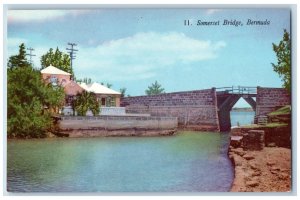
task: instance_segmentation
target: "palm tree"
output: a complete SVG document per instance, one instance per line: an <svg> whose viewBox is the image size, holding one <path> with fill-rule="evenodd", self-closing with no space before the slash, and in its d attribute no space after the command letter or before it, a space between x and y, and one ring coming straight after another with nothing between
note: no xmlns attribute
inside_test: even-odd
<svg viewBox="0 0 300 200"><path fill-rule="evenodd" d="M91 92L83 91L82 93L78 93L76 96L76 98L74 101L74 107L78 114L78 115L83 116L85 116L87 111L90 110L92 111L93 115L97 115L99 113L100 107L95 94Z"/></svg>

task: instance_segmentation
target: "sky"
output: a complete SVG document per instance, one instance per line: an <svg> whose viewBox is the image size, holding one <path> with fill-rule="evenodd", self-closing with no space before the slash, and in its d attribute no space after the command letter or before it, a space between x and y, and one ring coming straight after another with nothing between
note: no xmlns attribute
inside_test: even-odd
<svg viewBox="0 0 300 200"><path fill-rule="evenodd" d="M119 91L123 87L127 88L126 93L132 96L143 95L148 87L157 80L167 92L172 92L205 89L215 87L248 86L281 87L282 83L277 73L273 71L271 63L276 63L276 56L272 49L272 43L278 44L282 38L284 29L290 30L290 9L191 9L148 9L109 8L104 9L60 10L7 10L7 56L17 55L19 46L23 41L27 47L35 48L33 60L35 68L40 68L40 57L51 48L57 48L66 53L68 42L76 43L78 51L72 66L77 79L88 77L97 82L112 83L112 89ZM268 21L269 25L246 25L249 19L253 21ZM242 26L228 25L223 25L224 20L233 21L241 21ZM219 21L219 25L197 25L198 20L204 22ZM235 106L244 107L248 105L241 99ZM189 20L190 26L184 25L184 20Z"/></svg>

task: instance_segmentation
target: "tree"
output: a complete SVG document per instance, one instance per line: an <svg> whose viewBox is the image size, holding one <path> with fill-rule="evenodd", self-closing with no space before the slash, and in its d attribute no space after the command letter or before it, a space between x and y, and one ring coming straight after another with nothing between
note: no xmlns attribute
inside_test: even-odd
<svg viewBox="0 0 300 200"><path fill-rule="evenodd" d="M7 106L7 127L8 137L32 138L35 137L44 137L46 132L53 128L53 122L51 116L53 110L62 105L64 98L64 94L63 89L57 86L54 89L51 84L46 84L42 81L40 72L32 67L23 55L26 54L25 45L22 44L18 55L11 56L8 63L8 68L7 75L8 79L7 84L7 97L8 101Z"/></svg>
<svg viewBox="0 0 300 200"><path fill-rule="evenodd" d="M62 52L57 47L54 53L52 48L50 48L48 52L41 57L41 68L43 69L51 65L53 66L69 73L73 75L71 76L74 77L74 75L73 71L71 67L71 63L69 55Z"/></svg>
<svg viewBox="0 0 300 200"><path fill-rule="evenodd" d="M159 84L156 80L154 84L153 82L151 86L148 86L148 89L146 90L145 91L146 94L149 95L154 95L164 93L164 88L162 88L160 84Z"/></svg>
<svg viewBox="0 0 300 200"><path fill-rule="evenodd" d="M92 111L93 115L98 115L100 111L100 107L99 103L95 94L91 92L83 91L82 93L78 93L76 96L76 98L74 101L74 105L75 109L80 116L85 116L87 111L90 110Z"/></svg>
<svg viewBox="0 0 300 200"><path fill-rule="evenodd" d="M75 81L78 82L81 84L81 83L90 84L92 83L92 79L90 78L85 77L85 78L77 80Z"/></svg>
<svg viewBox="0 0 300 200"><path fill-rule="evenodd" d="M112 84L108 83L106 83L106 87L109 88L113 87L112 86ZM101 85L105 85L104 82L101 82Z"/></svg>
<svg viewBox="0 0 300 200"><path fill-rule="evenodd" d="M277 64L272 63L273 69L274 71L278 73L281 78L283 82L283 87L287 89L289 92L291 89L291 42L289 33L285 30L284 31L283 38L279 43L278 45L272 43L274 52L276 53L277 59Z"/></svg>
<svg viewBox="0 0 300 200"><path fill-rule="evenodd" d="M9 59L8 64L8 68L11 69L18 67L26 67L30 65L31 64L27 61L26 56L26 50L25 45L23 42L19 47L19 54L17 55L11 56Z"/></svg>
<svg viewBox="0 0 300 200"><path fill-rule="evenodd" d="M125 88L120 88L121 97L125 97L125 95L127 88L123 87Z"/></svg>

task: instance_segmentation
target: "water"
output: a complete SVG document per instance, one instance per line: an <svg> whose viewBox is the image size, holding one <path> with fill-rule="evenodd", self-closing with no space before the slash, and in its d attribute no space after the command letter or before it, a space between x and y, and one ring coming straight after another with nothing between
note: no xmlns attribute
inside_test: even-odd
<svg viewBox="0 0 300 200"><path fill-rule="evenodd" d="M233 170L232 165L227 155L228 139L228 134L195 132L182 132L175 136L161 137L135 137L81 138L67 138L31 140L8 140L7 185L8 191L13 192L216 192L229 191L233 180Z"/></svg>
<svg viewBox="0 0 300 200"><path fill-rule="evenodd" d="M230 114L231 122L231 126L237 126L237 124L242 125L253 124L254 120L255 112L253 111L243 111L245 112L239 111L240 112L235 111L231 111Z"/></svg>

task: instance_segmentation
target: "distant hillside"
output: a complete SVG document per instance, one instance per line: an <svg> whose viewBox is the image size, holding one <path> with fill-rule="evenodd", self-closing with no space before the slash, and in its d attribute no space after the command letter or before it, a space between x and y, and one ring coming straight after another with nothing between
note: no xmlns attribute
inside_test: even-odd
<svg viewBox="0 0 300 200"><path fill-rule="evenodd" d="M231 109L233 110L231 111L240 112L253 112L253 109L250 107L242 108L236 107Z"/></svg>

